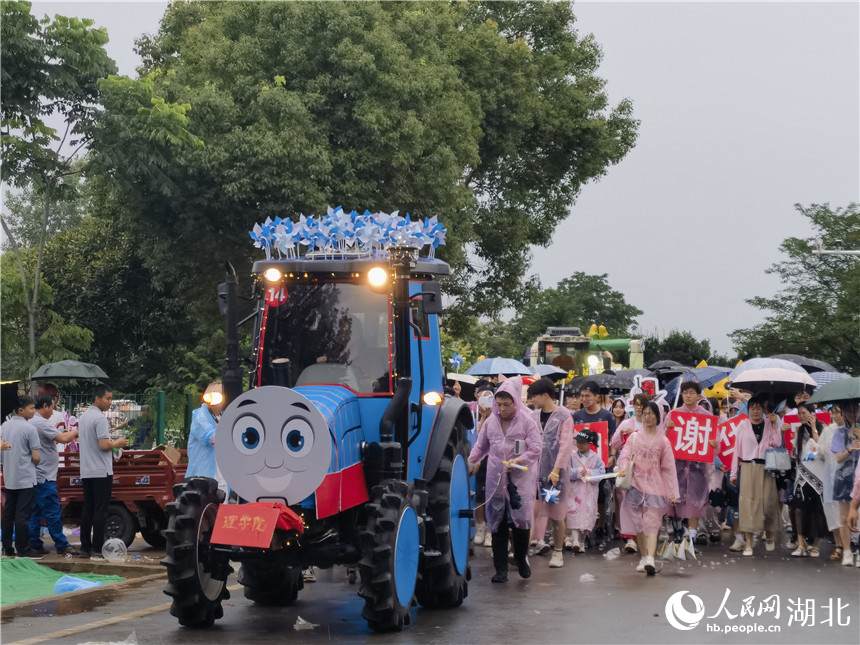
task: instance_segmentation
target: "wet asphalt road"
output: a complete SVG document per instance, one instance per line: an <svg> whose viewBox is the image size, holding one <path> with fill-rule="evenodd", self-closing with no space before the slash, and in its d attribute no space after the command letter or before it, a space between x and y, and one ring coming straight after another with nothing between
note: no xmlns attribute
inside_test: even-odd
<svg viewBox="0 0 860 645"><path fill-rule="evenodd" d="M360 614L364 603L357 595L357 585L348 585L344 567L317 572L318 582L306 584L294 606L283 608L258 607L245 599L234 574L228 582L232 597L224 603L224 617L207 631L181 628L167 610L170 599L162 593L164 579L39 605L2 611L1 643L119 643L134 635L138 644L222 643L241 644L280 642L301 643L341 642L408 643L642 643L860 643L860 569L844 567L823 558L792 559L785 548L748 559L729 552L726 545L708 545L697 563L666 563L653 579L634 571L639 556L624 555L609 562L597 551L575 556L567 553L563 569L548 569L548 557L531 557L533 576L521 581L513 567L509 584L490 584L492 572L489 550L479 546L471 560L473 575L468 597L461 608L439 611L412 608L413 624L399 634L371 634ZM669 597L683 590L700 597L705 609L700 623L687 631L671 627L665 615ZM745 598L756 613L763 599L776 595L779 600L780 614L740 615ZM725 634L707 630L707 624L733 628L757 624L779 632ZM298 617L315 625L312 629L294 630ZM730 593L725 607L734 618L717 613L728 589ZM686 597L682 608L694 612L694 600ZM586 573L596 577L595 582L582 582L579 577ZM158 553L144 550L140 553L156 560ZM832 625L825 623L830 605ZM829 545L822 548L822 556L829 554Z"/></svg>

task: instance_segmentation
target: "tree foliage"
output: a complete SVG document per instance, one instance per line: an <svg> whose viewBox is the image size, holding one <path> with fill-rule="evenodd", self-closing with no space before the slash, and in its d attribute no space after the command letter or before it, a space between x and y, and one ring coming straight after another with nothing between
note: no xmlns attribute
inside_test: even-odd
<svg viewBox="0 0 860 645"><path fill-rule="evenodd" d="M181 280L191 270L210 269L211 280L196 284L207 293L220 278L216 269L226 256L246 270L251 252L246 231L267 216L291 217L324 210L327 205L408 211L417 216L436 215L449 226L448 244L440 253L457 271L449 287L461 312L492 315L522 296L530 245L547 243L583 185L619 161L635 142L636 125L627 100L611 108L596 73L601 51L591 37L579 38L569 4L561 3L330 2L322 3L183 2L170 5L157 36L140 40L144 74L154 82L153 91L170 102L193 105L188 127L206 146L147 151L145 138L137 138L139 146L113 146L106 160L114 178L135 196L134 225L161 235L143 240L151 266L166 280ZM156 157L161 176L153 178L139 160Z"/></svg>
<svg viewBox="0 0 860 645"><path fill-rule="evenodd" d="M716 354L712 351L709 340L697 340L690 331L673 330L664 339L654 335L645 337L644 362L646 366L661 360L674 360L688 367L696 367L703 359L710 365L733 367L737 362L737 358Z"/></svg>
<svg viewBox="0 0 860 645"><path fill-rule="evenodd" d="M0 369L4 380L27 379L31 372L32 358L29 351L28 334L27 300L16 264L6 253L0 261L0 300L2 304L3 314L0 318ZM70 324L52 307L54 291L44 280L39 283L39 299L42 304L35 320L35 332L40 340L35 358L37 364L69 359L77 359L90 348L93 337L92 331L78 325ZM24 251L22 259L26 269L35 263L34 251Z"/></svg>
<svg viewBox="0 0 860 645"><path fill-rule="evenodd" d="M611 288L607 281L607 274L591 275L576 271L571 277L561 280L555 288L533 291L526 297L526 301L511 323L513 335L517 342L528 347L550 326L579 326L585 334L592 323L605 325L611 337L626 337L635 323L635 318L643 313L640 309L627 303L623 294Z"/></svg>
<svg viewBox="0 0 860 645"><path fill-rule="evenodd" d="M116 71L116 66L103 49L108 40L106 30L93 28L93 21L59 16L38 20L30 14L31 3L3 0L2 5L2 25L0 33L2 44L2 87L0 133L2 148L2 182L29 189L39 198L42 211L33 235L38 230L35 259L28 272L25 268L21 244L4 215L0 215L0 222L18 269L27 323L27 341L30 371L36 368L37 360L37 342L44 339L37 332L42 317L40 295L41 267L50 224L55 220L54 203L74 201L76 183L63 180L79 171L75 166L77 155L90 139L98 113L98 79ZM62 135L47 123L48 117L63 121Z"/></svg>
<svg viewBox="0 0 860 645"><path fill-rule="evenodd" d="M813 253L819 240L824 249L859 250L860 246L860 205L854 203L835 209L826 204L795 205L796 210L809 221L812 235L806 238L787 238L779 248L788 258L771 266L766 273L778 275L783 285L782 291L772 296L759 296L746 302L768 313L764 323L751 328L735 330L731 339L740 353L764 356L781 353L793 353L829 362L842 370L855 374L860 373L860 257L844 255L817 255Z"/></svg>

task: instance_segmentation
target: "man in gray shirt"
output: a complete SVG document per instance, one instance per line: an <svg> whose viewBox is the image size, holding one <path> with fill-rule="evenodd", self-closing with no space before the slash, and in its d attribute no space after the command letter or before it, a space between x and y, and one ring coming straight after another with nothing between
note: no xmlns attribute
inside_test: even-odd
<svg viewBox="0 0 860 645"><path fill-rule="evenodd" d="M35 415L35 400L29 396L20 396L18 402L17 415L0 426L0 434L12 448L2 451L2 461L6 500L1 520L3 555L9 557L17 556L38 559L42 557L31 553L29 549L29 534L28 525L34 501L36 480L36 467L40 462L39 439L36 429L27 421ZM13 549L13 527L15 535Z"/></svg>
<svg viewBox="0 0 860 645"><path fill-rule="evenodd" d="M79 435L80 465L84 494L84 502L81 515L81 543L80 558L90 558L94 552L99 555L103 545L108 506L111 496L113 476L113 460L112 449L125 447L128 441L124 438L111 439L108 419L103 413L110 409L113 397L112 389L104 385L98 385L94 393L94 401L81 416L79 420Z"/></svg>
<svg viewBox="0 0 860 645"><path fill-rule="evenodd" d="M58 554L77 553L64 534L61 516L62 510L59 502L56 483L59 463L59 455L56 448L57 444L65 444L76 438L78 434L77 430L62 432L50 421L54 413L55 401L50 394L41 394L36 397L36 412L30 422L36 429L39 435L41 460L36 469L35 501L29 524L30 542L31 551L42 554L46 553L40 534L41 520L45 518L48 531L54 542Z"/></svg>

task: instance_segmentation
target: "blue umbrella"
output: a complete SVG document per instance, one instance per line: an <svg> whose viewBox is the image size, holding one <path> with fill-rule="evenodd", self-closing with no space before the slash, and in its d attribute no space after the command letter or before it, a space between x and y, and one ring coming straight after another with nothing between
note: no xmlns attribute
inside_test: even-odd
<svg viewBox="0 0 860 645"><path fill-rule="evenodd" d="M781 359L773 358L754 358L744 362L733 370L728 376L732 382L741 374L750 369L779 368L801 373L806 373L805 369L793 362Z"/></svg>
<svg viewBox="0 0 860 645"><path fill-rule="evenodd" d="M521 375L532 376L532 371L523 364L515 359L497 357L495 358L487 358L476 363L466 371L466 374L477 376L491 376L501 374L508 376L511 375Z"/></svg>
<svg viewBox="0 0 860 645"><path fill-rule="evenodd" d="M681 384L681 379L685 382L698 382L703 389L711 387L726 378L731 370L727 368L712 366L702 366L685 372L667 383L665 387L667 394L666 400L670 401L674 401L677 391Z"/></svg>
<svg viewBox="0 0 860 645"><path fill-rule="evenodd" d="M568 371L553 365L542 364L532 367L534 375L541 377L547 377L554 381L568 376Z"/></svg>

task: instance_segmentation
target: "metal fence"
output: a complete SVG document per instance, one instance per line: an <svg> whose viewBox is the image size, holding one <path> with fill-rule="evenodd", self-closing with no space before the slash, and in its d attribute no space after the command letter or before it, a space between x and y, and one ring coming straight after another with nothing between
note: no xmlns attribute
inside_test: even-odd
<svg viewBox="0 0 860 645"><path fill-rule="evenodd" d="M111 425L111 431L114 436L123 436L128 439L130 448L148 449L156 445L173 445L179 448L186 448L191 422L191 414L195 406L195 398L191 393L155 391L140 393L122 393L114 391L113 396L113 404L106 414ZM92 404L92 393L62 393L57 408L78 417Z"/></svg>

